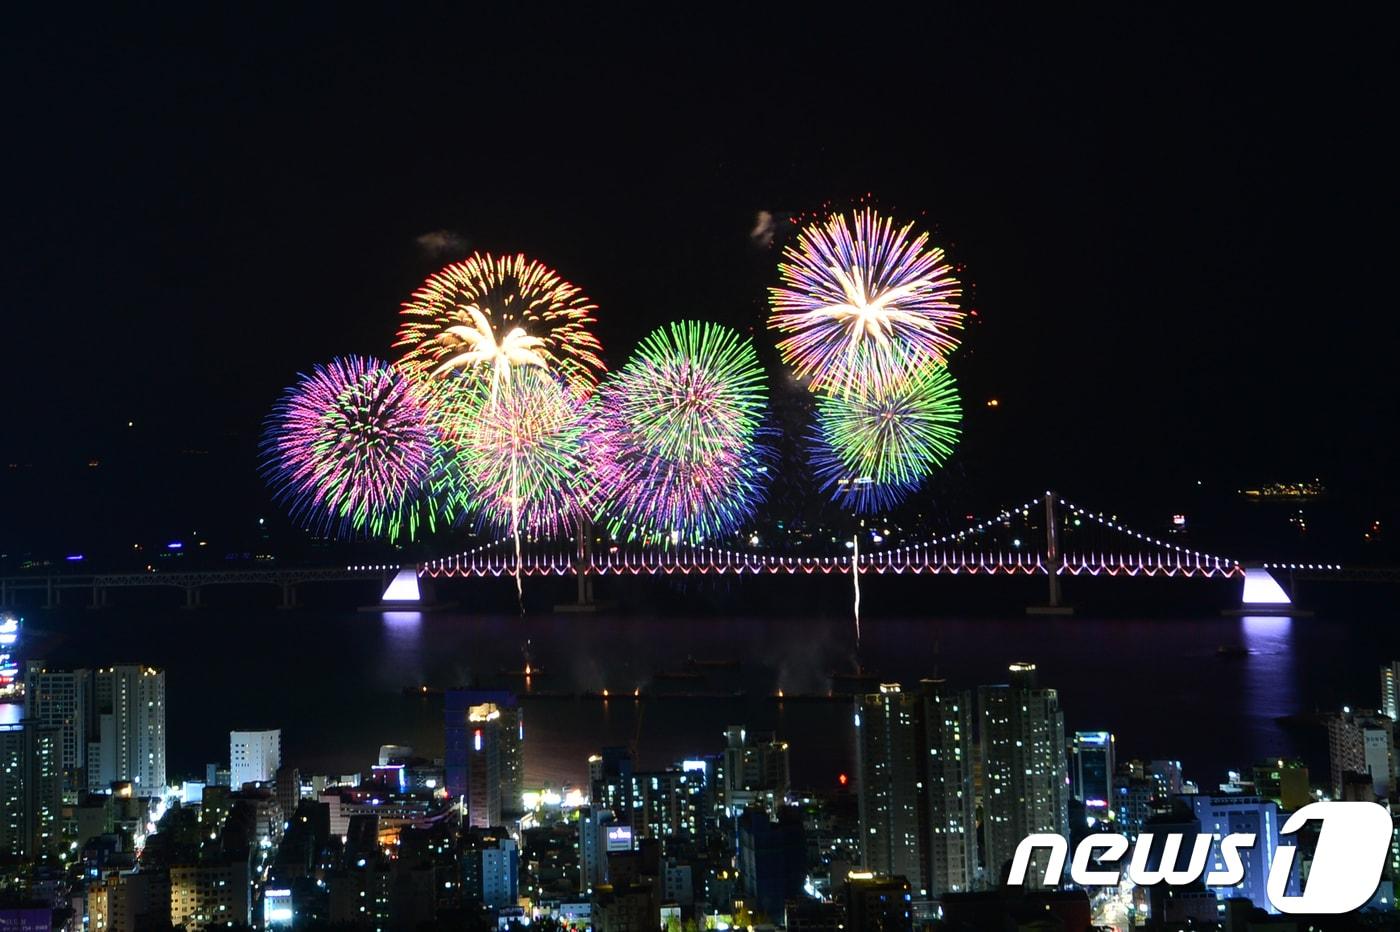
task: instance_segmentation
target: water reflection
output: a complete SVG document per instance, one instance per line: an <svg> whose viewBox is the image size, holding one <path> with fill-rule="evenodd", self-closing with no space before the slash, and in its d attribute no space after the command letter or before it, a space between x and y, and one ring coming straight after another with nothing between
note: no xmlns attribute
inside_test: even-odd
<svg viewBox="0 0 1400 932"><path fill-rule="evenodd" d="M389 688L402 687L406 685L427 683L428 671L422 667L423 647L423 613L416 611L385 611L382 616L383 652L385 663L381 665L379 672L382 685Z"/></svg>
<svg viewBox="0 0 1400 932"><path fill-rule="evenodd" d="M1297 712L1297 678L1294 645L1293 618L1286 616L1245 616L1240 619L1240 630L1244 646L1248 651L1241 672L1241 705L1249 724L1246 737L1254 760L1287 755L1293 750L1280 725L1279 718Z"/></svg>

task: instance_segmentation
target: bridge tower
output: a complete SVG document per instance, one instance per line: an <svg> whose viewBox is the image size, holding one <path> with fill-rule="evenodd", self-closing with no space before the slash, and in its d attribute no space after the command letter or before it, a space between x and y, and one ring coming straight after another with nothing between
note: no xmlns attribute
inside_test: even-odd
<svg viewBox="0 0 1400 932"><path fill-rule="evenodd" d="M1028 606L1026 610L1028 614L1047 615L1073 615L1073 606L1064 605L1062 601L1060 574L1063 562L1059 539L1059 518L1058 499L1053 491L1046 491L1044 498L1044 514L1046 539L1045 548L1045 569L1048 581L1048 604Z"/></svg>
<svg viewBox="0 0 1400 932"><path fill-rule="evenodd" d="M597 604L594 600L594 583L592 575L589 571L592 563L594 528L592 520L582 519L579 524L577 543L573 564L577 587L575 603L557 603L553 609L559 613L590 613L597 611Z"/></svg>

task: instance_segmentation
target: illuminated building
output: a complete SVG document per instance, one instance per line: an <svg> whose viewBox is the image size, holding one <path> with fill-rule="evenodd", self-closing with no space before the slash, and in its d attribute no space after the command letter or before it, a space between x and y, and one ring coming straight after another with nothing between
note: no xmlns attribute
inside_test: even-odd
<svg viewBox="0 0 1400 932"><path fill-rule="evenodd" d="M1197 821L1200 833L1212 835L1213 840L1207 870L1222 870L1224 863L1221 852L1221 841L1229 835L1243 833L1255 835L1256 841L1252 847L1237 849L1245 868L1243 880L1234 887L1211 887L1220 900L1238 897L1248 899L1257 907L1272 913L1277 913L1267 894L1267 882L1274 857L1281 843L1278 807L1272 802L1251 796L1191 794L1178 797L1190 807ZM1296 869L1289 880L1284 895L1297 896L1300 880Z"/></svg>
<svg viewBox="0 0 1400 932"><path fill-rule="evenodd" d="M609 809L594 806L580 808L578 813L580 892L587 893L608 880L606 836L607 827L613 823L614 815Z"/></svg>
<svg viewBox="0 0 1400 932"><path fill-rule="evenodd" d="M444 779L449 796L456 800L464 800L470 825L485 828L501 824L505 813L517 813L522 810L523 778L523 716L514 694L506 691L470 690L451 690L446 694Z"/></svg>
<svg viewBox="0 0 1400 932"><path fill-rule="evenodd" d="M631 756L622 748L605 748L602 754L590 758L591 798L594 805L611 812L616 823L631 828L634 837L698 839L703 835L712 804L706 781L707 767L683 765L680 769L645 772L634 771Z"/></svg>
<svg viewBox="0 0 1400 932"><path fill-rule="evenodd" d="M1119 831L1130 839L1135 839L1154 812L1153 802L1158 796L1156 782L1146 778L1129 774L1119 774L1113 779L1114 801L1112 806Z"/></svg>
<svg viewBox="0 0 1400 932"><path fill-rule="evenodd" d="M736 814L755 804L761 805L771 813L787 798L790 787L787 742L778 741L773 735L751 736L742 726L730 726L726 731L726 745L723 755L723 773L721 791L721 801L729 813Z"/></svg>
<svg viewBox="0 0 1400 932"><path fill-rule="evenodd" d="M979 687L981 761L983 768L983 802L987 879L998 878L1024 836L1035 833L1054 833L1068 837L1066 746L1063 715L1056 690L1037 687L1034 664L1011 664L1009 684ZM1032 878L1043 878L1043 864L1033 858Z"/></svg>
<svg viewBox="0 0 1400 932"><path fill-rule="evenodd" d="M294 927L295 913L291 889L286 888L267 888L263 894L263 921L262 928L266 930L281 929L290 929Z"/></svg>
<svg viewBox="0 0 1400 932"><path fill-rule="evenodd" d="M281 764L280 759L281 742L280 729L230 732L230 786L236 791L248 783L261 783L273 781Z"/></svg>
<svg viewBox="0 0 1400 932"><path fill-rule="evenodd" d="M93 710L88 733L87 764L89 789L104 792L113 782L131 781L138 795L158 795L166 787L166 743L165 672L148 667L135 665L122 665L94 671L91 693Z"/></svg>
<svg viewBox="0 0 1400 932"><path fill-rule="evenodd" d="M225 861L173 866L170 871L170 893L171 923L193 932L229 925L248 925L251 920L250 875L248 862L240 858L231 858Z"/></svg>
<svg viewBox="0 0 1400 932"><path fill-rule="evenodd" d="M924 680L917 691L906 692L897 684L882 684L879 692L860 697L856 702L857 784L863 866L879 876L906 878L921 899L971 888L977 872L974 802L972 784L972 710L968 693L948 690L941 681Z"/></svg>
<svg viewBox="0 0 1400 932"><path fill-rule="evenodd" d="M1327 720L1332 787L1340 794L1346 773L1366 774L1371 778L1373 795L1379 799L1388 799L1396 785L1396 763L1393 734L1394 727L1392 719L1370 711L1346 709L1342 712L1331 716Z"/></svg>
<svg viewBox="0 0 1400 932"><path fill-rule="evenodd" d="M91 932L139 932L143 929L169 926L170 888L168 877L163 871L134 871L108 874L103 880L87 887L88 909L88 927Z"/></svg>
<svg viewBox="0 0 1400 932"><path fill-rule="evenodd" d="M860 817L863 866L881 876L918 879L920 875L917 713L915 696L903 692L898 684L882 684L879 692L857 698L855 718L857 759L856 770Z"/></svg>
<svg viewBox="0 0 1400 932"><path fill-rule="evenodd" d="M1387 665L1381 667L1381 712L1393 721L1400 720L1400 661L1393 661Z"/></svg>
<svg viewBox="0 0 1400 932"><path fill-rule="evenodd" d="M88 724L92 710L90 699L92 683L91 671L84 669L66 671L48 670L42 660L32 660L26 665L25 684L25 713L27 718L43 724L59 728L66 788L74 791L87 788L88 784L83 777L88 743Z"/></svg>
<svg viewBox="0 0 1400 932"><path fill-rule="evenodd" d="M516 905L519 880L519 853L516 843L501 827L488 830L471 830L464 836L460 862L462 874L462 895L465 902L478 903L493 909Z"/></svg>
<svg viewBox="0 0 1400 932"><path fill-rule="evenodd" d="M1074 798L1084 805L1087 815L1091 820L1105 818L1112 807L1112 780L1115 773L1115 739L1111 733L1104 731L1076 732L1069 748L1069 766Z"/></svg>
<svg viewBox="0 0 1400 932"><path fill-rule="evenodd" d="M26 720L16 724L0 725L0 805L0 854L32 859L58 850L62 818L61 732L55 727Z"/></svg>
<svg viewBox="0 0 1400 932"><path fill-rule="evenodd" d="M468 751L467 785L465 794L467 823L475 827L487 828L501 823L503 810L501 761L502 727L500 709L493 704L488 703L471 707L468 713L468 726L471 736Z"/></svg>
<svg viewBox="0 0 1400 932"><path fill-rule="evenodd" d="M929 897L968 890L973 884L978 873L974 792L972 776L973 709L970 692L948 690L941 681L925 680L921 682L922 721L920 754L923 784L921 821L923 861L921 876Z"/></svg>

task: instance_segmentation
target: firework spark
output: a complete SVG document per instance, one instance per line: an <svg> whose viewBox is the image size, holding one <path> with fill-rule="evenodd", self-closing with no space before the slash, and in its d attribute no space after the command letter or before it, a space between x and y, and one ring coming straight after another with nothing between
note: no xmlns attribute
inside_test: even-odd
<svg viewBox="0 0 1400 932"><path fill-rule="evenodd" d="M895 229L892 221L867 208L852 214L850 224L845 215L833 214L824 225L812 224L802 230L795 246L786 248L779 268L782 285L770 289L770 327L788 335L777 344L785 362L814 389L846 395L882 389L912 369L930 362L942 362L958 343L954 331L961 328L964 315L957 304L962 290L940 248L927 248L927 234L911 235L912 224Z"/></svg>
<svg viewBox="0 0 1400 932"><path fill-rule="evenodd" d="M267 420L262 445L262 472L277 499L301 525L322 532L359 533L396 539L402 534L415 536L423 519L435 526L440 510L451 515L446 463L438 447L434 413L425 389L403 370L378 360L353 356L337 358L305 375L285 392Z"/></svg>
<svg viewBox="0 0 1400 932"><path fill-rule="evenodd" d="M561 378L581 398L591 392L603 367L600 344L588 328L597 309L577 288L543 265L520 254L513 257L476 253L462 262L451 264L430 276L403 307L401 325L395 347L404 349L403 363L421 374L438 376L484 366L492 371L491 390L496 392L511 380L513 371L532 368L546 370Z"/></svg>
<svg viewBox="0 0 1400 932"><path fill-rule="evenodd" d="M929 362L885 387L856 397L826 392L818 398L816 430L813 439L813 468L823 491L830 493L833 499L860 512L878 511L895 505L919 485L950 456L960 433L961 405L955 381L944 365Z"/></svg>
<svg viewBox="0 0 1400 932"><path fill-rule="evenodd" d="M614 532L643 538L694 542L730 533L753 514L767 486L771 450L764 441L765 379L751 341L730 329L714 324L686 322L655 330L642 341L632 359L604 382L599 394L597 423L589 438L589 457L598 478L600 505Z"/></svg>

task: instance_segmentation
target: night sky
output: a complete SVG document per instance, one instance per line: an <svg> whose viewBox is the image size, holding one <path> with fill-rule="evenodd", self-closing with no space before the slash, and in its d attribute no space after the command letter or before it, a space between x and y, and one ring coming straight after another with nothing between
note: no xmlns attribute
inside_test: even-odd
<svg viewBox="0 0 1400 932"><path fill-rule="evenodd" d="M433 269L472 250L523 251L554 266L600 303L598 330L614 366L653 325L688 316L752 328L764 345L765 287L775 282L777 254L749 238L758 211L800 216L863 198L931 230L961 267L978 320L952 364L968 402L967 439L954 464L958 504L1012 504L1051 484L1073 497L1154 516L1197 478L1216 488L1314 475L1347 499L1394 508L1395 426L1395 43L1393 22L1264 16L1231 22L1174 8L1073 15L1063 6L1002 16L930 6L914 17L853 5L838 18L813 4L792 15L658 17L658 6L628 14L508 15L464 6L409 15L390 6L363 15L328 6L265 14L172 6L161 12L11 11L2 46L7 193L0 338L9 403L0 437L1 550L83 542L100 523L116 536L173 533L183 524L232 525L273 510L255 473L260 419L297 372L342 352L388 354L400 301Z"/></svg>

